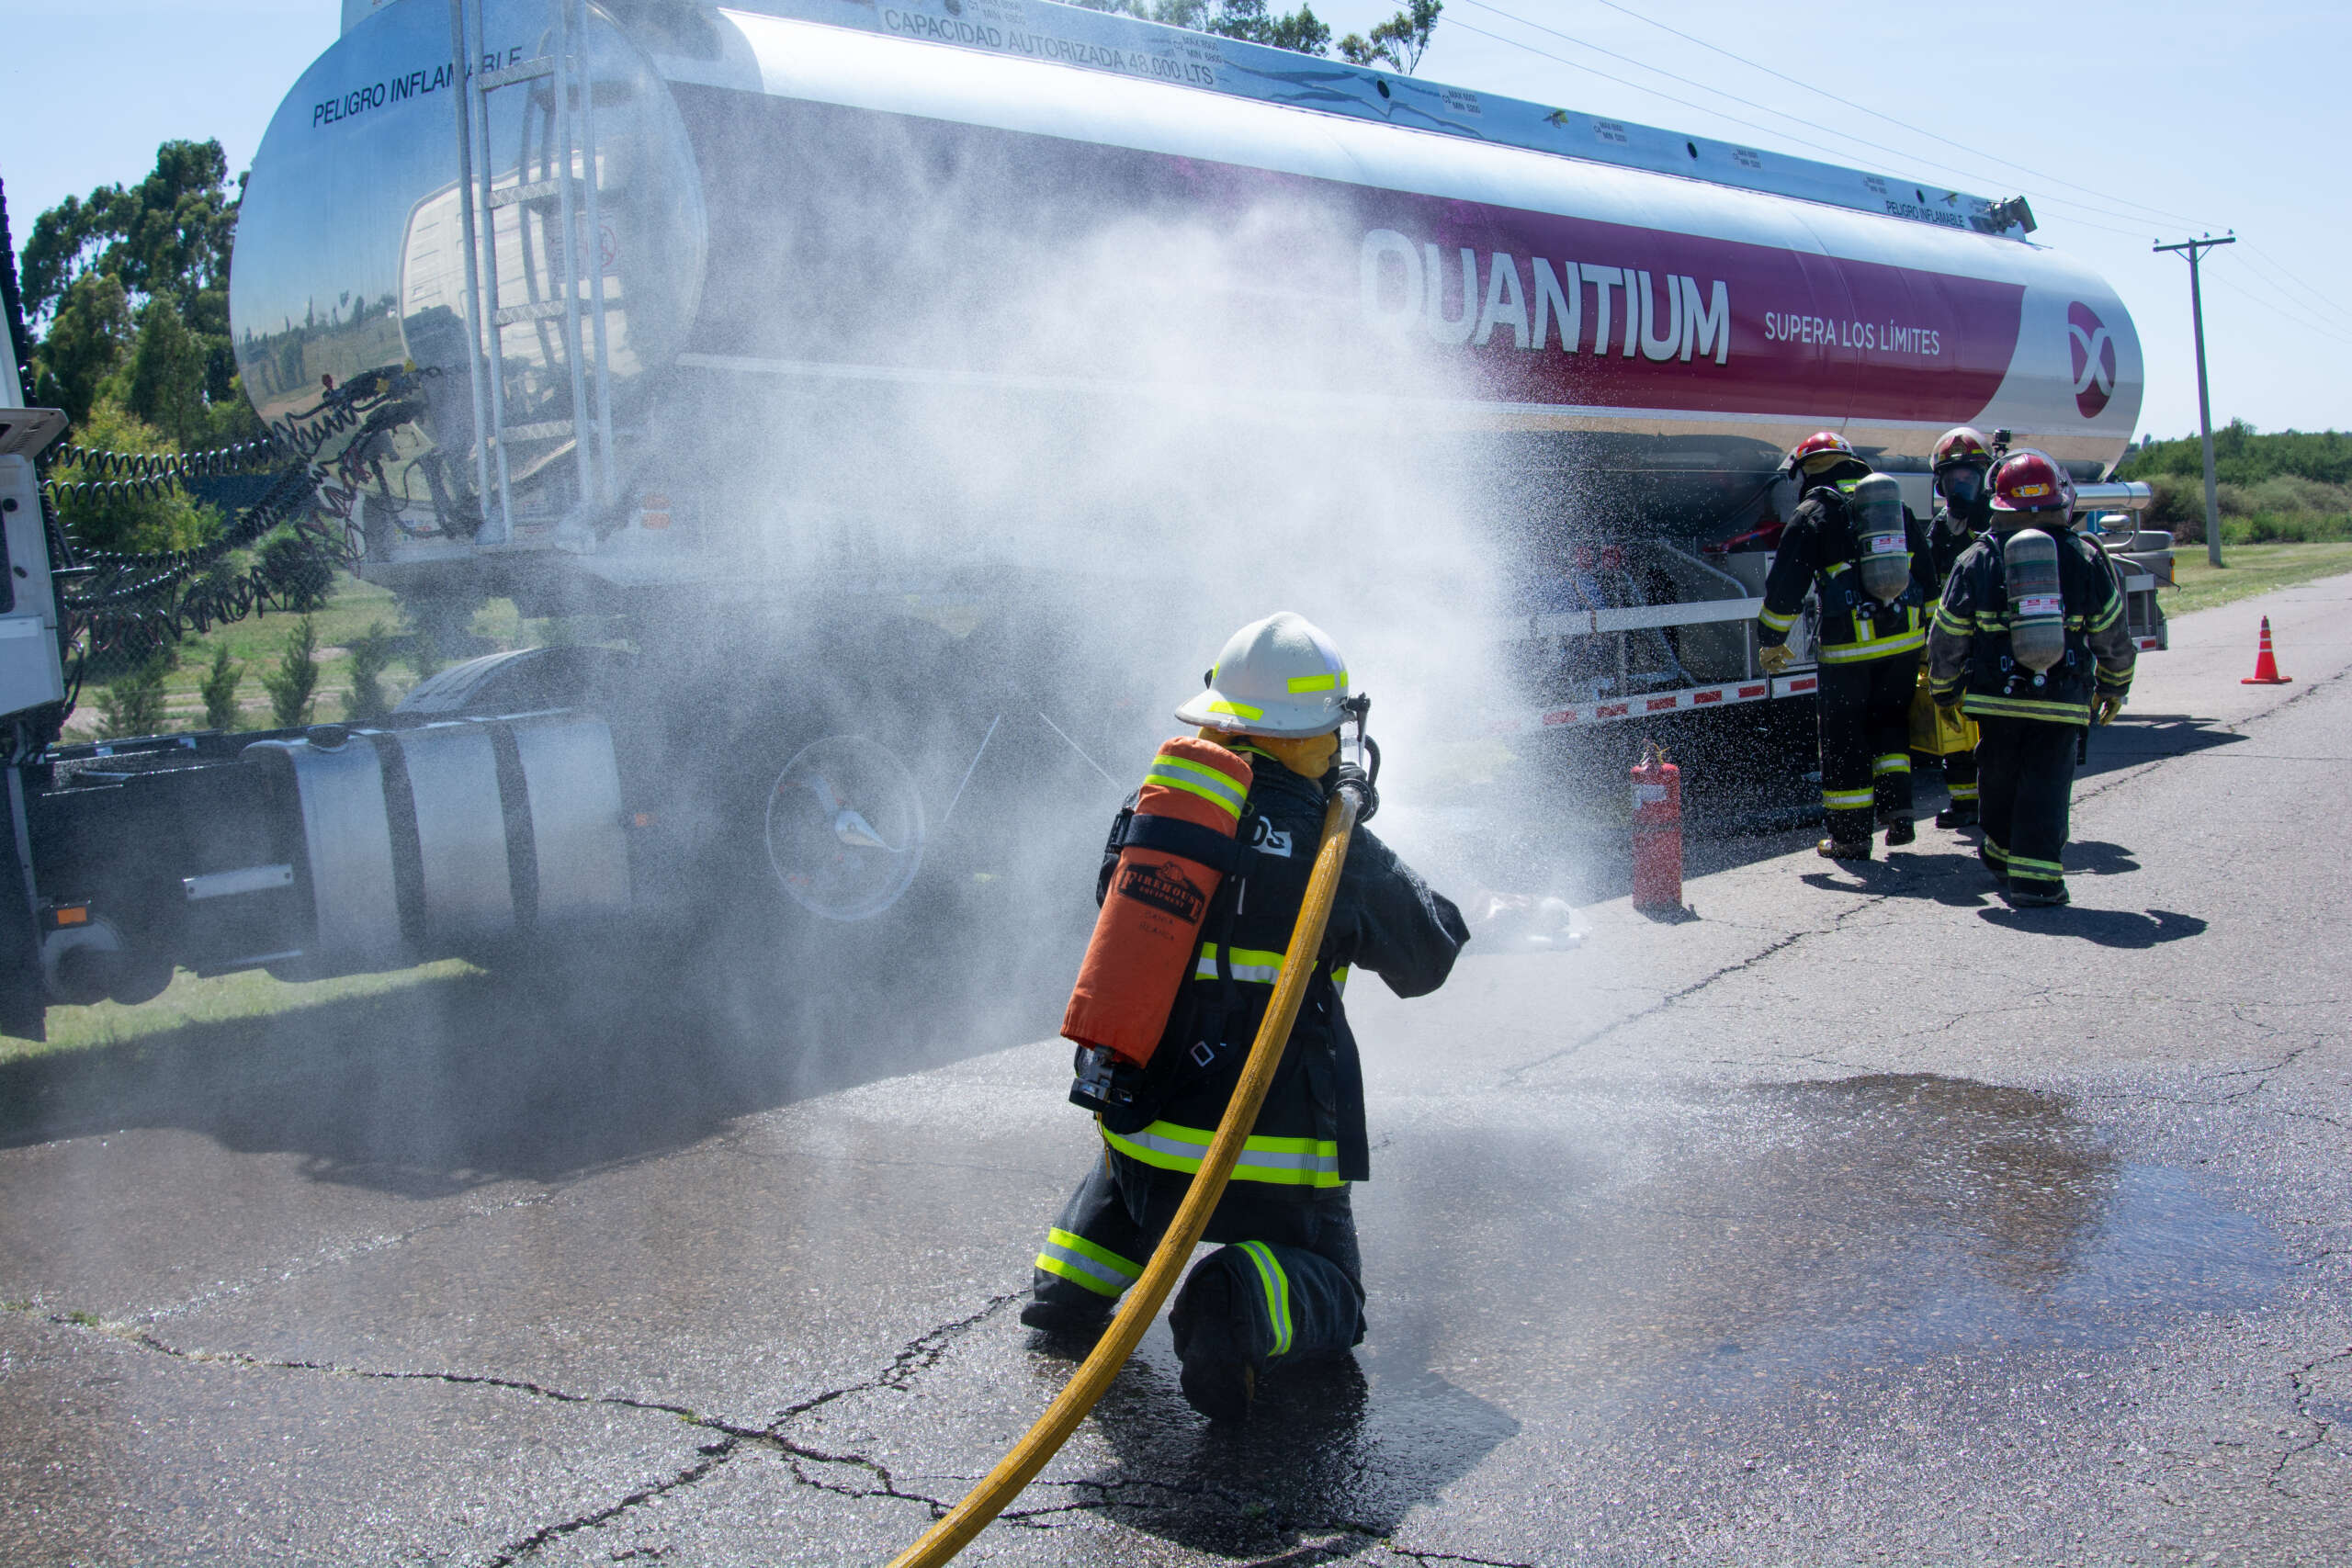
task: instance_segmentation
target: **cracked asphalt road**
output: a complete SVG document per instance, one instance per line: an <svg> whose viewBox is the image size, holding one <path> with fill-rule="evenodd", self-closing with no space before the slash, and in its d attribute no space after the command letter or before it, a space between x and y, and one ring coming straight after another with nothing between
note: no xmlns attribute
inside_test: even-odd
<svg viewBox="0 0 2352 1568"><path fill-rule="evenodd" d="M2077 791L2072 910L2016 912L1997 904L1952 834L1858 871L1825 866L1793 837L1690 886L1699 919L1668 926L1598 905L1580 951L1476 956L1438 998L1404 1005L1367 984L1353 998L1372 1088L1375 1179L1360 1192L1373 1334L1355 1363L1273 1381L1246 1429L1209 1431L1180 1400L1164 1324L1069 1448L967 1556L1003 1562L2344 1562L2352 1549L2352 1049L2346 1037L2350 578L2181 621ZM12 1563L883 1562L986 1469L1058 1388L1069 1363L1012 1318L1037 1237L1089 1151L1087 1125L1060 1101L1067 1054L976 1025L871 1043L863 1064L815 1073L517 1002L486 1024L471 982L404 1001L9 1070L0 1157L0 1560ZM2238 685L2265 611L2296 685Z"/></svg>

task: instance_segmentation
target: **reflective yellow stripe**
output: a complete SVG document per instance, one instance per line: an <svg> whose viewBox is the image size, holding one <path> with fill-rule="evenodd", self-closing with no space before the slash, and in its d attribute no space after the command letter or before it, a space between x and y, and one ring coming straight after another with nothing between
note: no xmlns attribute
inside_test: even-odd
<svg viewBox="0 0 2352 1568"><path fill-rule="evenodd" d="M1285 955L1279 952L1235 947L1227 951L1234 980L1271 985L1280 978ZM1200 947L1193 978L1211 981L1219 978L1217 964L1218 944L1205 942ZM1343 989L1350 973L1350 966L1342 965L1331 971L1335 986Z"/></svg>
<svg viewBox="0 0 2352 1568"><path fill-rule="evenodd" d="M1825 790L1823 796L1826 807L1831 811L1871 808L1874 798L1873 788L1866 787L1859 790L1833 791Z"/></svg>
<svg viewBox="0 0 2352 1568"><path fill-rule="evenodd" d="M2090 621L2087 629L2093 632L2104 630L2114 625L2122 613L2123 604L2121 596L2118 595L2110 601L2108 609Z"/></svg>
<svg viewBox="0 0 2352 1568"><path fill-rule="evenodd" d="M2007 850L1996 842L1987 838L1983 840L1983 852L1989 858L2002 863L2006 865L2009 858Z"/></svg>
<svg viewBox="0 0 2352 1568"><path fill-rule="evenodd" d="M1927 636L1924 627L1892 636L1882 641L1860 641L1832 646L1824 644L1817 651L1818 661L1826 664L1861 662L1917 650L1925 647Z"/></svg>
<svg viewBox="0 0 2352 1568"><path fill-rule="evenodd" d="M1333 1188L1347 1185L1339 1174L1338 1146L1335 1141L1252 1135L1246 1141L1244 1151L1233 1171L1233 1179L1275 1185ZM1198 1171L1214 1136L1214 1132L1156 1121L1137 1133L1123 1134L1103 1128L1103 1138L1114 1150L1155 1168L1187 1173Z"/></svg>
<svg viewBox="0 0 2352 1568"><path fill-rule="evenodd" d="M2064 867L2058 863L2030 859L2008 853L2004 858L2012 874L2024 874L2053 880L2064 880Z"/></svg>
<svg viewBox="0 0 2352 1568"><path fill-rule="evenodd" d="M1968 636L1972 629L1971 622L1952 615L1939 604L1933 618L1936 628L1956 636Z"/></svg>
<svg viewBox="0 0 2352 1568"><path fill-rule="evenodd" d="M1056 1227L1049 1229L1048 1241L1035 1261L1036 1267L1099 1294L1115 1298L1140 1275L1142 1267L1072 1233Z"/></svg>
<svg viewBox="0 0 2352 1568"><path fill-rule="evenodd" d="M2064 724L2087 725L2089 718L2089 705L2030 699L2015 699L1971 693L1962 699L1963 711L1973 716L1995 716L2014 717Z"/></svg>
<svg viewBox="0 0 2352 1568"><path fill-rule="evenodd" d="M1290 678L1287 682L1287 690L1294 694L1337 690L1347 680L1347 672L1343 670L1334 673Z"/></svg>
<svg viewBox="0 0 2352 1568"><path fill-rule="evenodd" d="M1956 804L1963 802L1975 802L1979 797L1979 787L1973 784L1951 785L1949 792L1951 800Z"/></svg>
<svg viewBox="0 0 2352 1568"><path fill-rule="evenodd" d="M1232 715L1249 720L1255 720L1262 718L1264 711L1261 708L1223 699L1216 699L1208 704L1208 712Z"/></svg>
<svg viewBox="0 0 2352 1568"><path fill-rule="evenodd" d="M1793 611L1785 615L1777 614L1768 608L1759 612L1758 618L1762 625L1771 630L1785 633L1797 620L1797 613Z"/></svg>
<svg viewBox="0 0 2352 1568"><path fill-rule="evenodd" d="M1148 781L1192 794L1216 805L1238 819L1246 802L1246 794L1230 777L1216 770L1177 757L1165 756L1157 758L1148 772Z"/></svg>
<svg viewBox="0 0 2352 1568"><path fill-rule="evenodd" d="M1873 761L1873 776L1897 773L1907 773L1913 770L1908 753L1897 753L1880 756Z"/></svg>
<svg viewBox="0 0 2352 1568"><path fill-rule="evenodd" d="M1286 1275L1266 1244L1253 1240L1240 1244L1241 1249L1250 1259L1258 1273L1273 1328L1272 1357L1279 1357L1288 1353L1294 1341Z"/></svg>

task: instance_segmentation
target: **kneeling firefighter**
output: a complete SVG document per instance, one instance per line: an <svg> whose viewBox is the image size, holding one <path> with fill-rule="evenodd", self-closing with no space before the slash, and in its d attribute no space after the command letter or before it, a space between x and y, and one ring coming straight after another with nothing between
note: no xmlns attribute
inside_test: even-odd
<svg viewBox="0 0 2352 1568"><path fill-rule="evenodd" d="M1817 846L1824 857L1869 859L1874 818L1892 848L1913 842L1909 716L1929 600L1928 540L1892 478L1875 474L1842 436L1825 430L1798 444L1786 461L1801 497L1777 547L1758 622L1760 664L1776 675L1792 660L1786 641L1810 587L1818 597L1818 716L1822 785L1829 836Z"/></svg>
<svg viewBox="0 0 2352 1568"><path fill-rule="evenodd" d="M1226 644L1202 691L1175 712L1200 735L1169 741L1112 827L1095 891L1102 910L1062 1030L1080 1043L1073 1101L1096 1111L1103 1148L1048 1232L1021 1321L1048 1332L1089 1334L1102 1325L1169 1228L1219 1124L1277 979L1307 885L1329 793L1345 777L1364 799L1360 823L1377 805L1359 767L1340 764L1340 726L1351 710L1346 668L1327 637L1302 617L1283 612L1244 627ZM1340 999L1351 970L1372 968L1401 997L1424 996L1444 982L1468 933L1461 913L1362 827L1353 833L1315 973L1263 1107L1205 1233L1220 1248L1191 1270L1170 1314L1187 1400L1212 1420L1244 1416L1262 1373L1287 1361L1343 1355L1364 1336L1363 1289L1349 1185L1369 1178L1363 1074Z"/></svg>
<svg viewBox="0 0 2352 1568"><path fill-rule="evenodd" d="M2069 529L2075 486L2064 468L2041 452L2022 448L2003 457L1993 471L1990 529L1954 566L1929 632L1929 680L1935 702L1959 705L1978 723L1983 862L2018 906L2046 906L2068 903L2062 863L2078 745L2088 726L2109 723L2127 698L2137 658L2118 584L2098 547Z"/></svg>

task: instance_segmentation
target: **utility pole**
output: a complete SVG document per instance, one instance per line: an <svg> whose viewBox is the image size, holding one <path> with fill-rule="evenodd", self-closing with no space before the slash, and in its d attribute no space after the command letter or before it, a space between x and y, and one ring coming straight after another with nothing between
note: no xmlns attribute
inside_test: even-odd
<svg viewBox="0 0 2352 1568"><path fill-rule="evenodd" d="M2234 243L2233 231L2221 239L2204 237L2170 244L2155 243L2153 251L2184 254L2190 268L2193 320L2202 445L2206 539L2210 565L2222 568L2217 501L2217 486L2208 388L2199 265L2203 251Z"/></svg>

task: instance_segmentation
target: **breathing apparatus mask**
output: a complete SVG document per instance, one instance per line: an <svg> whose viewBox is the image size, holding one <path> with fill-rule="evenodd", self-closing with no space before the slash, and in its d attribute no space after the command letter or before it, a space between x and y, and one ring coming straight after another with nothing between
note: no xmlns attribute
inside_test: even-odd
<svg viewBox="0 0 2352 1568"><path fill-rule="evenodd" d="M1936 474L1937 488L1947 502L1949 518L1955 525L1962 524L1981 527L1989 514L1990 497L1984 468L1973 463L1959 463L1946 467Z"/></svg>

